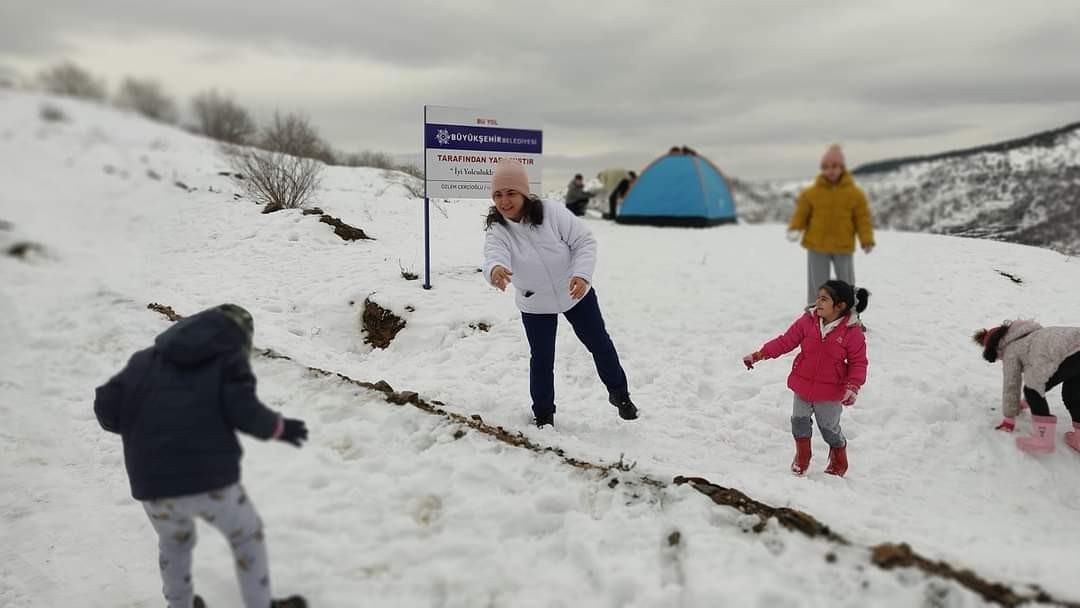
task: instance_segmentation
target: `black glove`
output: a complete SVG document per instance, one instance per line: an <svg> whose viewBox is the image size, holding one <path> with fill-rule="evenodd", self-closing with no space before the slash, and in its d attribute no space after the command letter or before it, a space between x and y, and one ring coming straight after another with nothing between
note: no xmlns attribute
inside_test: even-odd
<svg viewBox="0 0 1080 608"><path fill-rule="evenodd" d="M282 432L278 439L289 443L297 447L301 447L303 441L306 441L308 437L308 430L303 420L287 418L284 421L284 427Z"/></svg>

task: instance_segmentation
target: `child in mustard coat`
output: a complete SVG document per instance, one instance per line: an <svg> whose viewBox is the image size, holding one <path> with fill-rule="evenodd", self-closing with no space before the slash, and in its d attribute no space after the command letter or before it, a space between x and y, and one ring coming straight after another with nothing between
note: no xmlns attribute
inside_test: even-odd
<svg viewBox="0 0 1080 608"><path fill-rule="evenodd" d="M875 246L872 220L865 194L855 183L851 175L846 169L844 155L839 145L835 144L827 149L821 160L821 171L814 183L800 194L794 214L788 226L789 238L795 241L802 232L801 244L808 252L808 306L815 303L818 287L830 279L830 265L835 271L835 278L856 286L853 262L856 234L864 251L869 254Z"/></svg>

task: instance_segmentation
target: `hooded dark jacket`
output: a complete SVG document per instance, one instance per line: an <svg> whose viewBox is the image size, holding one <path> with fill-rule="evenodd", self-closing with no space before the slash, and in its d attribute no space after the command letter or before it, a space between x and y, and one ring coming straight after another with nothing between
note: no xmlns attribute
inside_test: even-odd
<svg viewBox="0 0 1080 608"><path fill-rule="evenodd" d="M96 390L94 411L102 428L122 436L125 463L134 499L146 500L202 493L239 482L242 448L234 431L239 430L264 440L272 437L281 417L258 401L255 390L256 381L249 364L250 337L229 317L213 309L181 320L157 337L153 347L135 353L122 371Z"/></svg>

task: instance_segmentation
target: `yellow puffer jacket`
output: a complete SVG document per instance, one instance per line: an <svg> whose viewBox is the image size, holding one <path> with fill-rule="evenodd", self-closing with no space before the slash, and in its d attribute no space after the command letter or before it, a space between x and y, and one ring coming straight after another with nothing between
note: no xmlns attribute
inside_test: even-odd
<svg viewBox="0 0 1080 608"><path fill-rule="evenodd" d="M849 173L845 172L836 186L832 185L820 174L814 184L800 194L795 212L787 229L805 231L801 245L807 249L818 253L846 254L854 252L856 232L862 246L874 245L873 225L865 194L855 183Z"/></svg>

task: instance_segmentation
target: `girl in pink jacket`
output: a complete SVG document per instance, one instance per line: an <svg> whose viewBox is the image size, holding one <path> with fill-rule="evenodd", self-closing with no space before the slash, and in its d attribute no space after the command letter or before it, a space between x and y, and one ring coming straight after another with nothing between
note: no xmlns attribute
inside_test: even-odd
<svg viewBox="0 0 1080 608"><path fill-rule="evenodd" d="M868 364L865 339L858 314L867 308L869 293L864 288L856 290L844 281L830 280L819 287L816 302L781 335L766 343L757 351L744 357L743 361L749 371L757 361L776 358L801 346L786 384L794 393L793 413L791 417L792 431L796 445L796 453L790 469L799 476L806 472L811 458L812 416L816 417L818 426L830 449L826 474L843 476L847 470L846 440L839 424L842 407L854 404L861 386L865 383Z"/></svg>

